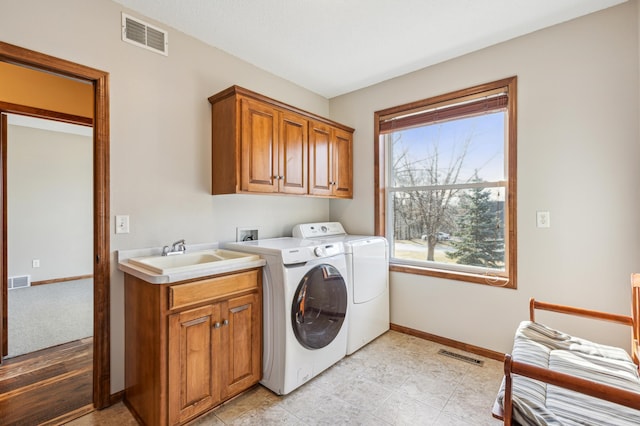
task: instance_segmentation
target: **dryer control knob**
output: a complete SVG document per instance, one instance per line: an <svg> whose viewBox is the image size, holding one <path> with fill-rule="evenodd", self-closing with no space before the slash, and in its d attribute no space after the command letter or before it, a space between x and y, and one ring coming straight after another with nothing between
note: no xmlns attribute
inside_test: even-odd
<svg viewBox="0 0 640 426"><path fill-rule="evenodd" d="M321 246L314 248L314 254L318 257L322 257L326 256L326 252L324 249L324 247L319 247Z"/></svg>

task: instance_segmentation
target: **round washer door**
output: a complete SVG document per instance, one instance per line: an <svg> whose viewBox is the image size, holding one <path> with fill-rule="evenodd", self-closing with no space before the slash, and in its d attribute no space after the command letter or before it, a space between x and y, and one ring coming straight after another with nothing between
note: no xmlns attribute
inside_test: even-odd
<svg viewBox="0 0 640 426"><path fill-rule="evenodd" d="M347 308L347 288L344 278L336 268L328 264L320 264L308 271L301 280L294 294L291 313L292 326L298 342L308 349L320 349L330 344L338 334L344 322Z"/></svg>

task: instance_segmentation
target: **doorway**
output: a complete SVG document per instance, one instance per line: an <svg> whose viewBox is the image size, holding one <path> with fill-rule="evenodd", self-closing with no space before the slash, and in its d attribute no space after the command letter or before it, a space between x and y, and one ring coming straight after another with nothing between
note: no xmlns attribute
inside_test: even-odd
<svg viewBox="0 0 640 426"><path fill-rule="evenodd" d="M110 331L109 326L110 304L109 294L110 284L109 204L109 126L108 73L5 43L0 42L0 61L91 83L93 93L93 166L93 248L91 257L93 273L93 385L92 398L94 407L99 409L110 405ZM0 249L0 318L2 323L0 327L0 342L2 342L2 356L8 352L7 319L8 262L7 257L7 189L5 184L6 170L6 152L2 152L2 170L0 186L2 190L0 213L2 217L0 231L2 238ZM73 117L55 110L9 102L0 99L0 111L31 116L42 116L62 122L74 122ZM0 130L6 136L7 125L5 121Z"/></svg>
<svg viewBox="0 0 640 426"><path fill-rule="evenodd" d="M93 172L92 161L93 127L8 113L5 144L6 160L7 215L8 335L8 353L4 356L11 358L93 336L93 220L92 204Z"/></svg>

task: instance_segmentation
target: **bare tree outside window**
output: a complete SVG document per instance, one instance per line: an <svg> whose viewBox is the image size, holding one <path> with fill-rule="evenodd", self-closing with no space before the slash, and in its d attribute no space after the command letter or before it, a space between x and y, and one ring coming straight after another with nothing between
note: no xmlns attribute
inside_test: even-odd
<svg viewBox="0 0 640 426"><path fill-rule="evenodd" d="M425 241L427 245L427 253L426 260L433 261L436 245L445 231L452 229L452 217L450 209L451 200L455 197L457 189L449 189L451 185L458 183L462 166L472 137L467 137L454 152L453 156L447 159L443 158L439 146L439 141L430 144L425 156L417 159L406 145L402 145L402 133L390 134L392 150L394 181L394 186L403 187L415 187L440 188L430 190L396 193L394 200L394 230L396 238L405 239L419 238Z"/></svg>

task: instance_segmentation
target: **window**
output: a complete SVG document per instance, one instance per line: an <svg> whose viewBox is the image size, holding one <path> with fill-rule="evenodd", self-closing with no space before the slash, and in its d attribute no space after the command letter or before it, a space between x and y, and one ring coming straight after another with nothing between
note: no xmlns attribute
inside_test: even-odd
<svg viewBox="0 0 640 426"><path fill-rule="evenodd" d="M375 210L377 233L389 239L392 270L513 288L516 284L516 76L506 79L375 112L376 164L376 197Z"/></svg>

